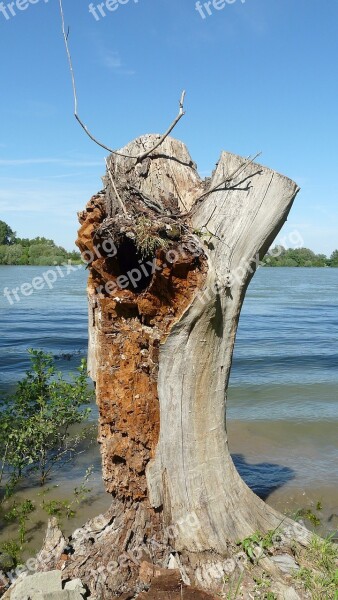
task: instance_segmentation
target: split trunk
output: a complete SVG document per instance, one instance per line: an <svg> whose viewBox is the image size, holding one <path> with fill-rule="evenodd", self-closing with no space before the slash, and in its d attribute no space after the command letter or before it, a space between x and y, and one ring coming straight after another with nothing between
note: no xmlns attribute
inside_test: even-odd
<svg viewBox="0 0 338 600"><path fill-rule="evenodd" d="M148 596L145 591L154 573L163 574L162 568L176 569L185 584L219 592L226 573L231 544L258 531L275 530L283 518L255 495L241 479L230 456L226 428L226 396L238 321L246 289L259 263L284 223L298 190L294 182L269 169L224 151L210 179L202 180L184 144L168 137L156 152L139 163L133 158L111 155L103 191L93 197L80 217L79 246L89 260L89 370L95 383L99 415L99 440L102 454L103 476L107 492L112 495L112 506L107 515L88 524L73 537L73 556L65 571L82 578L98 598L162 598L160 592ZM159 136L149 135L133 141L121 151L125 155L134 156L152 147Z"/></svg>

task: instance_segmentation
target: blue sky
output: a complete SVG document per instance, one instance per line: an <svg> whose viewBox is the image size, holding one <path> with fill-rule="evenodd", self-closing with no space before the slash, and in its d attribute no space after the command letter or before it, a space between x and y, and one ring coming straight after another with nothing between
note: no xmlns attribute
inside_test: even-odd
<svg viewBox="0 0 338 600"><path fill-rule="evenodd" d="M290 0L237 0L218 11L211 5L212 15L202 19L195 7L195 0L126 0L97 21L89 11L87 0L63 0L77 80L80 116L97 137L113 148L119 148L142 133L163 132L176 114L181 90L187 89L186 114L173 134L186 142L202 176L209 174L223 149L246 156L262 150L261 162L295 179L302 189L283 232L287 243L291 232L297 231L307 247L328 254L338 247L338 184L335 179L338 159L338 85L337 70L338 48L338 5L337 1ZM0 181L0 216L22 237L44 235L69 248L73 248L77 227L76 213L101 186L105 153L88 139L73 117L72 91L61 32L57 0L37 0L13 16L8 12L6 0L2 3L9 19L0 11L1 76Z"/></svg>

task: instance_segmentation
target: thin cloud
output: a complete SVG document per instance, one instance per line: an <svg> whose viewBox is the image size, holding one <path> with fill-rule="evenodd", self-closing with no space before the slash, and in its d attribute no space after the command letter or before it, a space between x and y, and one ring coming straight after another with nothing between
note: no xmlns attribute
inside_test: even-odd
<svg viewBox="0 0 338 600"><path fill-rule="evenodd" d="M125 68L121 59L118 52L114 51L107 51L104 53L102 53L101 62L105 67L119 74L133 76L136 72L133 70Z"/></svg>
<svg viewBox="0 0 338 600"><path fill-rule="evenodd" d="M136 74L136 71L127 67L124 63L118 50L112 49L105 41L100 34L96 30L95 34L93 31L89 36L95 50L96 57L94 59L95 62L105 68L117 74L129 76L132 76Z"/></svg>
<svg viewBox="0 0 338 600"><path fill-rule="evenodd" d="M104 56L102 61L104 65L110 69L120 69L122 66L122 62L120 57L117 52L111 52L109 53L108 53Z"/></svg>
<svg viewBox="0 0 338 600"><path fill-rule="evenodd" d="M17 213L28 215L31 213L42 213L47 210L49 215L62 215L72 217L76 216L76 211L83 207L84 199L88 198L91 196L89 189L70 189L66 187L51 190L47 188L43 189L42 187L34 186L29 189L11 188L0 188L0 213L4 214Z"/></svg>

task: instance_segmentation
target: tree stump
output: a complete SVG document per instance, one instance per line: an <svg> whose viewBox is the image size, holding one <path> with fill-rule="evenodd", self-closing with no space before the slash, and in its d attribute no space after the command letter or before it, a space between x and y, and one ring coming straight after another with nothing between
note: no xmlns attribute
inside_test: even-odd
<svg viewBox="0 0 338 600"><path fill-rule="evenodd" d="M226 395L239 316L247 287L259 263L284 223L298 190L294 182L269 169L223 151L211 179L201 180L186 147L180 141L167 137L158 150L142 161L115 155L110 155L103 191L93 197L80 217L78 245L89 261L89 370L95 383L99 415L99 437L106 490L112 497L112 507L103 518L94 520L72 536L73 553L65 564L64 576L77 576L87 583L93 595L100 599L146 597L150 581L143 580L141 564L147 563L159 569L168 568L180 574L182 586L192 585L207 591L219 592L226 572L225 561L229 559L231 544L259 530L264 532L278 528L284 518L257 497L240 478L229 453L226 430ZM132 142L122 150L122 154L134 156L151 148L160 137L148 134ZM150 591L149 598L162 597L157 595Z"/></svg>

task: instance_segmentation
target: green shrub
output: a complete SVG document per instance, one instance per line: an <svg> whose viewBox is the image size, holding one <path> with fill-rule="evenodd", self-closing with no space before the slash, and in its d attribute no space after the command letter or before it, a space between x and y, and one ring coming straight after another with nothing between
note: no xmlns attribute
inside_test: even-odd
<svg viewBox="0 0 338 600"><path fill-rule="evenodd" d="M88 388L86 361L82 361L76 376L72 376L69 381L65 381L62 375L56 371L52 356L41 351L29 349L31 365L24 378L18 385L16 393L0 401L0 451L2 458L0 465L0 485L4 479L6 483L3 494L6 498L13 492L18 482L24 477L35 475L40 485L44 485L54 470L61 467L73 458L79 445L86 435L86 430L76 434L71 433L72 426L82 424L87 420L90 410L87 406L90 402L94 393Z"/></svg>

